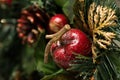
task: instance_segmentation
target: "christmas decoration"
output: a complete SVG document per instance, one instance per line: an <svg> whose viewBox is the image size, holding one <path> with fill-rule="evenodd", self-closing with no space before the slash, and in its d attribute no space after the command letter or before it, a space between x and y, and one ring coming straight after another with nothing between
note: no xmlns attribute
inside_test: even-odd
<svg viewBox="0 0 120 80"><path fill-rule="evenodd" d="M45 49L44 62L47 63L48 61L48 55L50 51L50 47L52 44L54 42L60 39L61 35L63 35L66 31L70 30L70 26L66 24L65 27L64 27L58 32L52 35L46 35L46 38L52 38L47 44ZM55 37L54 38L54 36L55 36Z"/></svg>
<svg viewBox="0 0 120 80"><path fill-rule="evenodd" d="M112 55L115 53L117 57L118 54L119 46L116 42L117 40L119 43L119 37L117 37L115 36L119 34L119 30L117 34L115 31L119 26L119 21L117 13L118 8L117 7L115 3L112 3L112 0L110 1L106 0L105 2L101 0L99 4L99 0L94 1L90 0L88 2L88 4L86 0L76 0L74 7L74 10L73 8L76 17L75 18L75 22L81 27L78 27L90 35L92 39L92 51L93 57L90 59L85 59L86 63L85 64L82 61L84 58L81 57L80 56L78 61L77 60L74 62L82 62L86 67L89 62L91 65L91 67L89 69L88 67L79 69L81 73L80 72L80 76L82 76L84 80L88 79L97 80L105 80L109 78L110 80L114 79L118 79L117 75L119 75L119 71L114 70L117 69L112 65L116 65L117 64L113 62L115 61L111 61L111 58L116 57ZM70 64L74 67L72 69L76 70L78 69L76 65L72 64ZM80 68L82 65L81 65L78 64ZM91 63L91 59L93 60ZM113 50L114 48L115 52ZM83 71L82 69L83 69L85 70ZM106 76L106 77L104 76L105 74ZM107 72L102 72L105 71ZM113 75L114 72L114 77ZM96 65L98 66L95 66ZM108 73L110 74L107 74Z"/></svg>
<svg viewBox="0 0 120 80"><path fill-rule="evenodd" d="M54 43L53 43L51 51L54 61L61 67L65 69L69 68L69 65L71 61L75 59L75 54L80 54L86 56L90 56L91 48L91 43L90 41L85 34L81 31L77 29L70 29L70 30L63 35L62 35L60 39Z"/></svg>
<svg viewBox="0 0 120 80"><path fill-rule="evenodd" d="M27 42L31 44L35 42L37 39L40 33L43 33L45 28L49 25L47 25L49 20L49 19L48 15L44 12L44 10L39 8L37 5L32 5L34 6L31 6L26 9L22 10L20 19L18 19L18 25L17 30L20 38L22 38L23 42L23 43Z"/></svg>
<svg viewBox="0 0 120 80"><path fill-rule="evenodd" d="M0 0L0 80L119 80L120 78L120 35L120 9L119 0ZM55 24L54 22L55 19Z"/></svg>
<svg viewBox="0 0 120 80"><path fill-rule="evenodd" d="M93 40L94 43L93 44L92 51L93 49L93 54L95 54L97 53L94 53L96 48L96 46L94 44L98 44L100 48L108 49L107 48L107 46L111 45L112 39L115 38L115 33L103 30L105 29L103 28L107 28L113 26L117 26L116 20L117 22L117 16L115 14L115 10L110 9L112 8L109 9L109 8L98 5L98 6L94 3L93 2L90 6L89 12L87 13L89 13L88 16L88 21L89 21L88 23L90 27L91 32L92 30ZM96 13L94 14L93 14L92 10L93 12L95 9ZM100 36L102 36L105 37L101 39ZM107 13L109 15L104 15ZM92 18L94 15L94 20ZM99 16L99 20L98 22L98 18ZM96 10L95 8L96 6ZM94 23L92 22L94 21ZM97 36L98 34L99 36Z"/></svg>
<svg viewBox="0 0 120 80"><path fill-rule="evenodd" d="M49 22L49 26L51 33L54 33L59 31L64 25L68 23L68 21L65 15L61 14L57 14L53 16L52 16Z"/></svg>
<svg viewBox="0 0 120 80"><path fill-rule="evenodd" d="M81 19L82 23L83 22L84 29L89 32L93 39L92 52L94 56L97 56L95 52L96 47L97 49L96 44L99 45L100 48L107 49L107 45L108 47L111 43L113 38L115 38L115 34L114 32L110 32L106 30L106 28L113 27L113 26L117 26L117 23L116 22L118 18L117 17L115 14L115 10L111 8L107 8L105 5L105 7L98 5L94 2L90 5L90 7L88 13L88 24L86 23L84 19L85 19L84 15L85 16L82 11L83 10L79 10L79 13L82 18ZM77 6L78 5L74 6L77 7ZM78 3L80 3L79 1ZM76 13L78 13L77 11ZM95 11L97 12L94 12Z"/></svg>

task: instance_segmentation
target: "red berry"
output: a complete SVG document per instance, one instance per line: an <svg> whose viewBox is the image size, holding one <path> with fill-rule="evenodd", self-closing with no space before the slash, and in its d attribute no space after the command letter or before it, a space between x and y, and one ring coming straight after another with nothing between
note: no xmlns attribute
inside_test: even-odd
<svg viewBox="0 0 120 80"><path fill-rule="evenodd" d="M74 53L79 54L86 56L90 56L91 55L90 51L91 53L91 43L87 36L86 35L86 34L81 31L77 29L71 29L63 35L60 40L59 42L58 40L59 44L57 43L53 43L53 46L52 44L51 48L53 59L55 62L56 63L62 68L67 69L65 68L69 68L69 63L73 60L75 60L75 56Z"/></svg>
<svg viewBox="0 0 120 80"><path fill-rule="evenodd" d="M64 25L68 23L66 16L62 14L57 14L52 17L51 18L49 24L49 28L52 33L58 32L63 26L64 28Z"/></svg>

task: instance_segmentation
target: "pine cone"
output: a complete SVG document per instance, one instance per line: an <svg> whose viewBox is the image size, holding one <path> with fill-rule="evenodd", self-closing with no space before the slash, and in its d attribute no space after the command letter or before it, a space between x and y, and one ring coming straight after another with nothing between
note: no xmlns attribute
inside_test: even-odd
<svg viewBox="0 0 120 80"><path fill-rule="evenodd" d="M43 30L46 30L48 25L49 19L49 17L46 13L44 9L42 9L35 5L29 7L27 8L22 10L21 13L21 17L18 19L17 30L19 36L23 41L23 43L27 43L26 42L31 44L35 42L37 39L39 34L43 32L45 31Z"/></svg>

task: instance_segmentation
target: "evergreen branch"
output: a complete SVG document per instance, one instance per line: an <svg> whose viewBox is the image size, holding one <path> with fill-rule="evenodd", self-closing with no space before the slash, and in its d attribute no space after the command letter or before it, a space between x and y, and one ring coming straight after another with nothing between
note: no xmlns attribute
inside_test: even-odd
<svg viewBox="0 0 120 80"><path fill-rule="evenodd" d="M63 72L65 70L61 69L56 72L50 75L47 75L40 80L50 80L58 74L59 74Z"/></svg>
<svg viewBox="0 0 120 80"><path fill-rule="evenodd" d="M91 77L94 73L94 71L96 64L94 64L92 58L90 57L86 57L81 55L77 55L76 59L77 57L77 59L72 61L69 65L72 67L67 69L69 71L70 70L71 71L75 71L80 72L79 75L82 79L83 80L90 80Z"/></svg>
<svg viewBox="0 0 120 80"><path fill-rule="evenodd" d="M90 57L85 56L78 54L74 53L72 54L76 55L76 58L79 59L90 60L92 58Z"/></svg>
<svg viewBox="0 0 120 80"><path fill-rule="evenodd" d="M93 30L94 28L93 24L94 22L93 23L94 19L94 14L95 8L96 6L94 2L90 7L88 17L88 23L90 27L90 30Z"/></svg>
<svg viewBox="0 0 120 80"><path fill-rule="evenodd" d="M104 54L101 58L101 62L97 67L99 73L100 73L102 80L111 79L109 80L114 80L115 78L113 76L114 73L113 68L113 64L112 66L110 62L109 64L109 58L106 59L105 55L106 57L106 54Z"/></svg>
<svg viewBox="0 0 120 80"><path fill-rule="evenodd" d="M98 44L100 48L107 49L107 46L111 45L113 37L114 39L116 34L114 32L110 32L105 30L106 28L113 27L117 26L117 23L114 21L117 21L118 18L117 17L115 14L115 10L111 9L113 8L108 8L107 6L97 5L94 1L90 6L88 13L88 22L90 29L90 30L92 33L93 39L93 43L92 48L93 46L92 50L93 56L96 56L97 54L95 51L96 44ZM103 38L99 37L101 36L105 38Z"/></svg>
<svg viewBox="0 0 120 80"><path fill-rule="evenodd" d="M111 42L111 39L115 38L115 35L117 35L112 32L107 32L106 30L106 32L101 30L97 30L96 33L98 33L100 35L104 36L106 40L107 42L107 40Z"/></svg>
<svg viewBox="0 0 120 80"><path fill-rule="evenodd" d="M120 42L118 43L117 41L117 44L114 40L113 43L115 46L115 47L120 49L120 44L119 46ZM114 47L114 46L113 45L113 47Z"/></svg>
<svg viewBox="0 0 120 80"><path fill-rule="evenodd" d="M81 11L79 11L79 13L81 16L81 21L83 22L83 26L86 31L88 31L88 27L85 21L84 13Z"/></svg>
<svg viewBox="0 0 120 80"><path fill-rule="evenodd" d="M91 31L92 37L93 42L92 45L92 52L93 56L91 61L91 59L87 59L86 57L78 56L76 57L80 60L76 60L71 64L69 65L73 66L69 69L71 70L75 70L80 72L80 77L81 75L84 79L82 80L90 80L90 78L89 78L85 76L89 75L89 71L91 70L92 74L91 79L92 79L95 80L118 80L118 78L119 74L117 70L120 69L118 65L119 63L115 57L120 56L120 55L117 54L120 54L120 47L118 43L120 42L120 36L119 38L120 30L119 26L120 26L119 20L119 16L117 14L116 7L115 3L109 0L105 1L103 0L101 1L97 0L93 0L93 3L89 5L88 13L87 16L87 20L86 18L85 20L86 16L85 12L82 13L82 10L80 8L75 12L79 13L77 14L81 21L85 23L86 22L88 22L88 25L86 25L90 27L86 27L90 33ZM94 64L94 68L88 68L92 66L93 66ZM87 67L87 65L88 64L91 66ZM118 66L116 69L116 65ZM80 6L82 5L77 5ZM86 5L85 3L84 5ZM115 56L112 56L113 55Z"/></svg>
<svg viewBox="0 0 120 80"><path fill-rule="evenodd" d="M112 71L114 71L115 74L117 74L115 67L112 62L109 58L108 55L105 55L105 57L108 62L110 66Z"/></svg>
<svg viewBox="0 0 120 80"><path fill-rule="evenodd" d="M99 46L100 44L100 48L102 48L107 49L106 45L101 42L103 40L98 40L97 42Z"/></svg>

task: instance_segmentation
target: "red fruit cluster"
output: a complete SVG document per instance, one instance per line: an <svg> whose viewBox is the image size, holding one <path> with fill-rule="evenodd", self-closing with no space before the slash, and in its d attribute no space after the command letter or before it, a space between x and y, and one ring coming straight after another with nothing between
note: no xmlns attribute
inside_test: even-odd
<svg viewBox="0 0 120 80"><path fill-rule="evenodd" d="M69 65L72 60L75 60L75 54L80 54L86 56L90 56L91 52L90 54L91 50L91 43L89 39L88 38L85 33L84 33L78 29L71 29L63 35L60 40L55 43L53 43L51 47L51 51L52 53L53 59L57 65L58 65L62 68L67 69L65 68L69 68Z"/></svg>

